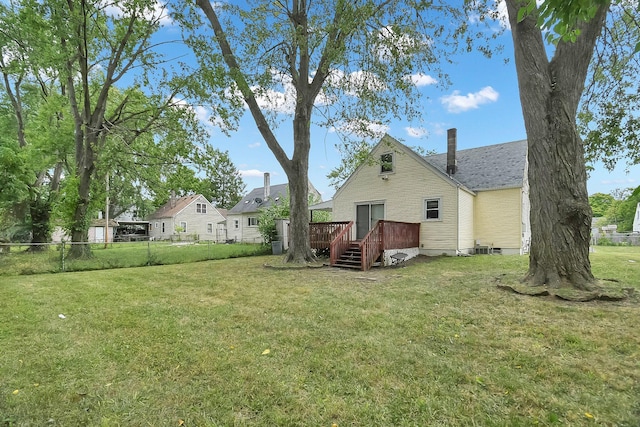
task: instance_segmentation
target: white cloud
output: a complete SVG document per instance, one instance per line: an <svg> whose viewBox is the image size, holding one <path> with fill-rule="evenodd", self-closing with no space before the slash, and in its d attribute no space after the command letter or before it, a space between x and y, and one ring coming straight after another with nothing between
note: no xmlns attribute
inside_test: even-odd
<svg viewBox="0 0 640 427"><path fill-rule="evenodd" d="M434 123L430 123L431 129L432 127L432 132L430 132L434 135L441 136L446 134L446 131L448 127L449 126L445 123L437 122L432 122Z"/></svg>
<svg viewBox="0 0 640 427"><path fill-rule="evenodd" d="M142 12L145 19L149 21L158 21L163 26L170 26L174 24L169 14L166 3L157 1L153 3L153 8L147 8ZM122 2L103 0L101 5L105 13L109 16L118 19L129 16L131 11L121 7Z"/></svg>
<svg viewBox="0 0 640 427"><path fill-rule="evenodd" d="M421 87L426 86L437 84L437 80L430 76L426 74L421 73L417 73L409 76L406 76L405 79L413 84L417 87Z"/></svg>
<svg viewBox="0 0 640 427"><path fill-rule="evenodd" d="M407 132L408 136L415 138L420 138L425 136L429 133L428 132L427 130L423 128L405 127L405 131Z"/></svg>
<svg viewBox="0 0 640 427"><path fill-rule="evenodd" d="M499 93L490 86L486 86L479 91L474 93L469 93L466 95L460 95L460 92L456 90L451 95L447 95L440 98L441 102L450 113L458 113L470 110L471 109L476 109L481 105L498 101Z"/></svg>
<svg viewBox="0 0 640 427"><path fill-rule="evenodd" d="M396 55L401 57L410 55L412 51L414 51L422 46L429 44L429 41L423 41L413 38L406 34L397 34L391 26L386 26L379 29L377 35L378 43L375 48L380 59L384 61L392 61Z"/></svg>
<svg viewBox="0 0 640 427"><path fill-rule="evenodd" d="M350 120L330 129L330 132L339 132L352 134L361 137L366 137L376 139L382 138L389 130L389 126L384 124L363 120Z"/></svg>
<svg viewBox="0 0 640 427"><path fill-rule="evenodd" d="M207 107L200 105L193 105L184 99L180 99L174 98L171 103L179 108L183 108L191 111L196 119L198 121L204 126L209 128L214 127L224 128L224 124L222 120L218 117L214 116L211 109Z"/></svg>
<svg viewBox="0 0 640 427"><path fill-rule="evenodd" d="M259 142L254 142L256 143L249 144L248 147L251 148L257 148L261 146L261 143Z"/></svg>
<svg viewBox="0 0 640 427"><path fill-rule="evenodd" d="M263 177L265 173L261 171L256 169L250 169L248 170L239 170L240 175L244 178L253 177Z"/></svg>
<svg viewBox="0 0 640 427"><path fill-rule="evenodd" d="M378 78L375 74L361 70L346 74L341 70L337 69L333 69L327 79L327 85L344 89L349 96L357 96L359 89L367 90L372 92L385 90L387 86L383 81Z"/></svg>

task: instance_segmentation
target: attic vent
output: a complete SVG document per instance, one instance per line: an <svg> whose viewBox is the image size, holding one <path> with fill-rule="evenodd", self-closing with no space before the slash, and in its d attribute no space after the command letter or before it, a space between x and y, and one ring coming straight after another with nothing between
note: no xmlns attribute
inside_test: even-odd
<svg viewBox="0 0 640 427"><path fill-rule="evenodd" d="M280 200L280 197L276 197L275 200L276 202Z"/></svg>
<svg viewBox="0 0 640 427"><path fill-rule="evenodd" d="M249 202L249 200L247 200L246 199L245 204L248 204Z"/></svg>
<svg viewBox="0 0 640 427"><path fill-rule="evenodd" d="M264 201L260 198L255 198L255 203L260 204Z"/></svg>

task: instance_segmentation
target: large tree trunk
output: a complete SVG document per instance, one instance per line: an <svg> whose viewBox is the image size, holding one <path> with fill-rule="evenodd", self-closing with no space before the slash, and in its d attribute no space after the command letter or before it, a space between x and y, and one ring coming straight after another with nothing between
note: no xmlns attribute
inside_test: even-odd
<svg viewBox="0 0 640 427"><path fill-rule="evenodd" d="M528 142L528 172L531 208L530 219L532 236L529 271L524 281L536 286L545 284L554 287L569 285L581 289L591 289L594 284L589 258L589 250L591 226L591 213L586 186L586 171L582 142L576 128L576 114L594 47L606 15L607 7L601 7L593 20L582 26L580 35L575 43L560 41L556 47L553 59L549 62L535 11L518 23L517 12L527 1L506 0L512 32L520 95Z"/></svg>
<svg viewBox="0 0 640 427"><path fill-rule="evenodd" d="M88 243L88 237L89 219L87 215L91 199L90 194L91 181L95 166L93 148L96 142L91 140L87 134L81 130L82 128L81 124L76 124L76 179L78 183L77 190L77 198L73 214L71 232L71 239L72 245L68 256L74 258L88 257L92 254Z"/></svg>
<svg viewBox="0 0 640 427"><path fill-rule="evenodd" d="M287 258L287 262L301 263L313 261L315 257L310 248L309 229L309 190L308 171L310 143L309 113L302 112L294 118L294 131L295 147L293 159L285 170L288 177L290 196L290 230L291 242Z"/></svg>

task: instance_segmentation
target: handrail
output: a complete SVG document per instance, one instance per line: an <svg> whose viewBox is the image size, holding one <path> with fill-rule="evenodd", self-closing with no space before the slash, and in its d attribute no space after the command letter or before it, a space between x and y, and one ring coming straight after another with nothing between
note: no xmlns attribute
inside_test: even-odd
<svg viewBox="0 0 640 427"><path fill-rule="evenodd" d="M349 221L349 222L339 234L331 241L330 248L330 265L336 265L337 261L346 251L349 247L351 243L351 229L354 223L353 221Z"/></svg>
<svg viewBox="0 0 640 427"><path fill-rule="evenodd" d="M361 252L361 268L364 272L370 269L375 261L380 255L383 249L383 245L382 238L384 234L384 221L378 220L375 225L365 236L359 243L359 245Z"/></svg>

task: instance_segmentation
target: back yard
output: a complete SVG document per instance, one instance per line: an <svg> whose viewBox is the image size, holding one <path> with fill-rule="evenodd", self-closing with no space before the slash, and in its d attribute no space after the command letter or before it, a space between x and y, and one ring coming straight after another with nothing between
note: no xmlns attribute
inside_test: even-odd
<svg viewBox="0 0 640 427"><path fill-rule="evenodd" d="M229 425L372 426L424 426L599 425L638 426L640 414L640 249L614 247L598 248L592 259L596 276L620 281L611 285L636 288L635 297L622 302L570 303L555 299L527 297L496 289L496 278L511 280L524 274L528 258L515 256L480 256L464 258L436 258L412 263L405 268L375 269L367 273L327 268L285 269L264 268L264 264L279 264L280 257L266 256L117 270L0 277L0 426L48 425L53 426L225 426Z"/></svg>

